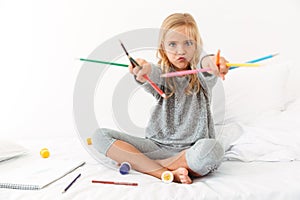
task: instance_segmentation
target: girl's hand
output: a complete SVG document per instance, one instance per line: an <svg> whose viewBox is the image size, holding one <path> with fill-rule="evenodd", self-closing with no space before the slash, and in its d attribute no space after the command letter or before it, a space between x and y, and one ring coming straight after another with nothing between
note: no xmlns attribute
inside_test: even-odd
<svg viewBox="0 0 300 200"><path fill-rule="evenodd" d="M219 66L216 66L216 57L215 55L213 56L209 56L209 57L204 59L202 64L204 68L208 67L211 68L212 71L210 72L217 76L222 77L224 81L224 76L228 73L229 67L225 65L229 62L223 57L220 57L219 64Z"/></svg>
<svg viewBox="0 0 300 200"><path fill-rule="evenodd" d="M128 66L130 73L136 76L136 80L143 83L147 81L146 80L143 76L145 75L149 75L151 72L151 64L146 61L147 60L141 59L135 59L136 61L141 67L133 67L131 64Z"/></svg>
<svg viewBox="0 0 300 200"><path fill-rule="evenodd" d="M220 57L219 61L219 65L217 66L218 68L218 72L220 77L224 80L225 80L225 75L228 73L229 67L225 64L229 62L223 57ZM214 56L215 58L213 59L216 59L216 56ZM215 61L214 63L216 63Z"/></svg>

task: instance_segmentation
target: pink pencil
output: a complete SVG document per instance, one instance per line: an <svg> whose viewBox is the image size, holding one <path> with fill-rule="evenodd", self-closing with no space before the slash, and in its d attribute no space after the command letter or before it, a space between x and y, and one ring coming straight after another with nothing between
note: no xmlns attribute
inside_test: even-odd
<svg viewBox="0 0 300 200"><path fill-rule="evenodd" d="M186 70L173 72L162 74L161 77L169 77L180 76L184 75L193 74L201 72L206 72L212 70L209 68L202 68L202 69Z"/></svg>

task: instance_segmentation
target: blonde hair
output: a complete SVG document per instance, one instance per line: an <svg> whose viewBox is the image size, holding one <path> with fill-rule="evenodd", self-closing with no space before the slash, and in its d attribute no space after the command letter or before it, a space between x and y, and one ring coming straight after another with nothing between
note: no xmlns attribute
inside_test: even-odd
<svg viewBox="0 0 300 200"><path fill-rule="evenodd" d="M196 43L196 51L193 57L190 62L190 69L196 69L196 66L199 62L202 46L202 42L197 25L194 19L190 14L186 13L174 13L166 18L163 22L161 26L159 38L158 50L156 54L159 60L158 63L161 67L163 73L169 73L172 65L167 56L163 47L163 42L165 39L167 32L171 30L175 31L181 27L185 27L188 34L188 37L193 39ZM190 76L190 80L188 85L184 92L187 94L191 94L195 91L196 93L200 91L201 87L197 74L193 74L188 76ZM177 87L171 77L166 79L167 85L171 90L170 94L166 95L169 97L173 95Z"/></svg>

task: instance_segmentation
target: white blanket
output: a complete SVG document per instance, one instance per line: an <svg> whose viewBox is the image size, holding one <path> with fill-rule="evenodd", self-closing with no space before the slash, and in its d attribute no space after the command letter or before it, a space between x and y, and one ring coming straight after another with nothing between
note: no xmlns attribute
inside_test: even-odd
<svg viewBox="0 0 300 200"><path fill-rule="evenodd" d="M242 125L242 134L240 138L231 144L232 146L226 154L226 159L238 159L244 161L285 161L300 160L300 99L297 99L289 105L285 111L275 111L266 113L250 125Z"/></svg>
<svg viewBox="0 0 300 200"><path fill-rule="evenodd" d="M76 135L74 138L60 138L20 141L25 147L31 150L30 154L39 158L39 151L41 147L48 147L52 157L71 160L86 161L86 165L60 180L39 191L28 191L4 189L0 189L0 199L11 200L28 200L43 199L47 200L58 199L92 199L121 199L166 199L179 200L184 199L211 200L222 199L239 200L254 199L265 200L300 199L300 161L288 162L252 162L248 163L237 161L226 161L221 165L219 169L212 174L203 178L195 179L193 184L187 185L174 183L166 184L153 177L136 172L132 170L129 175L121 175L118 171L118 167L107 161L105 165L99 163L90 156L80 143ZM137 182L139 186L106 185L90 183L94 179L99 180ZM63 189L74 179L78 173L83 174L66 193L62 194ZM34 156L29 157L31 160Z"/></svg>

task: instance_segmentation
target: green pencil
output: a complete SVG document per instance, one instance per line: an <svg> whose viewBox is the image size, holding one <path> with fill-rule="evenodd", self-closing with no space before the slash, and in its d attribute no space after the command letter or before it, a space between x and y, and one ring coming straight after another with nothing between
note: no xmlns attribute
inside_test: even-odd
<svg viewBox="0 0 300 200"><path fill-rule="evenodd" d="M92 62L97 63L105 64L119 66L124 67L128 67L128 65L124 64L109 62L97 60L88 59L80 58L80 61Z"/></svg>

